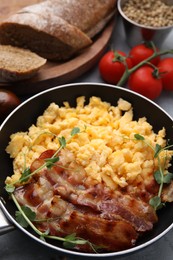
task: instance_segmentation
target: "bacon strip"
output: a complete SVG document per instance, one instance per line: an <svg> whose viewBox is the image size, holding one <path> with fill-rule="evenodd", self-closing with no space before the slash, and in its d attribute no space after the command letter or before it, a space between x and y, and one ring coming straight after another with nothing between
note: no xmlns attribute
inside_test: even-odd
<svg viewBox="0 0 173 260"><path fill-rule="evenodd" d="M153 224L157 222L157 217L153 208L145 202L142 201L120 191L112 191L100 184L93 187L89 187L85 185L84 180L79 182L75 176L74 171L78 164L73 163L74 169L62 166L60 159L50 170L45 168L35 175L30 183L16 189L15 195L19 203L22 205L28 206L35 211L38 219L48 219L49 221L35 224L41 231L45 231L49 228L51 235L65 236L74 232L78 236L88 240L93 243L104 248L105 251L116 251L126 249L132 247L135 243L138 237L139 233L151 230L153 228ZM43 164L45 158L50 158L54 153L54 151L47 151L35 160L31 166L32 172ZM90 252L91 248L85 245L75 247L80 250Z"/></svg>

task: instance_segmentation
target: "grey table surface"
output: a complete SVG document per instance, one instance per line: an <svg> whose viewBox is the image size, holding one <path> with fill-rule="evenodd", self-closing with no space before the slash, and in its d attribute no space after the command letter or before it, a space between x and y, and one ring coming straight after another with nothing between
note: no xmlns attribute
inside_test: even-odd
<svg viewBox="0 0 173 260"><path fill-rule="evenodd" d="M0 260L15 260L22 259L29 260L33 259L50 260L71 259L64 257L60 256L57 251L46 247L33 240L19 230L16 230L0 236ZM173 229L171 229L166 235L151 245L145 248L130 255L123 256L114 258L116 259L131 260L148 260L152 259L167 260L173 260ZM129 48L125 37L124 30L121 18L118 18L113 33L108 49L110 48L119 49L128 52ZM173 92L163 92L162 94L155 102L159 105L173 117ZM92 69L73 82L102 82L99 73L97 63ZM161 49L173 48L173 31L171 31L169 35L164 40L160 46Z"/></svg>

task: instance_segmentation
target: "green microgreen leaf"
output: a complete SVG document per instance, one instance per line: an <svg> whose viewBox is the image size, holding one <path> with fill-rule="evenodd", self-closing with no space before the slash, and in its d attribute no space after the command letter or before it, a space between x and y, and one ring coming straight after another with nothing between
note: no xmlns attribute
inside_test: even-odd
<svg viewBox="0 0 173 260"><path fill-rule="evenodd" d="M21 208L24 213L30 221L34 221L36 217L36 213L29 208L30 207L25 206L21 206Z"/></svg>
<svg viewBox="0 0 173 260"><path fill-rule="evenodd" d="M160 170L158 170L154 173L154 177L157 183L160 184L162 183L163 179L163 178L162 174Z"/></svg>
<svg viewBox="0 0 173 260"><path fill-rule="evenodd" d="M5 190L9 193L13 193L15 189L15 186L12 184L8 184L5 186Z"/></svg>
<svg viewBox="0 0 173 260"><path fill-rule="evenodd" d="M21 206L20 210L21 208L21 210L15 212L16 220L21 226L25 228L28 227L28 223L26 219L24 218L23 214L25 214L27 218L31 221L34 221L36 217L36 213L32 211L29 207L25 206Z"/></svg>
<svg viewBox="0 0 173 260"><path fill-rule="evenodd" d="M28 181L31 173L31 171L29 167L28 167L26 168L25 168L21 175L20 180L19 178L20 183L27 181Z"/></svg>
<svg viewBox="0 0 173 260"><path fill-rule="evenodd" d="M136 140L145 140L145 138L143 136L139 134L135 134L134 136Z"/></svg>
<svg viewBox="0 0 173 260"><path fill-rule="evenodd" d="M54 157L50 158L46 158L45 160L46 166L49 170L50 169L54 166L55 163L59 161L59 157Z"/></svg>
<svg viewBox="0 0 173 260"><path fill-rule="evenodd" d="M28 227L28 223L25 219L20 211L16 211L15 214L16 220L21 226L25 228Z"/></svg>
<svg viewBox="0 0 173 260"><path fill-rule="evenodd" d="M167 173L167 174L164 173L164 169L161 162L160 153L162 150L166 150L173 146L171 145L167 146L163 148L161 145L157 144L154 146L153 146L148 142L147 142L143 136L139 134L135 134L134 136L136 140L141 140L145 142L145 144L149 146L154 152L154 158L156 158L158 163L158 171L157 169L154 173L154 177L155 181L159 184L159 188L157 196L154 197L150 199L150 205L152 205L155 210L157 210L163 207L164 203L162 203L161 198L163 187L164 184L169 184L173 178L173 174L168 172ZM167 157L165 155L165 163Z"/></svg>
<svg viewBox="0 0 173 260"><path fill-rule="evenodd" d="M73 242L66 240L68 241L64 241L63 244L64 247L69 249L73 249L75 247L75 243L71 243Z"/></svg>
<svg viewBox="0 0 173 260"><path fill-rule="evenodd" d="M155 149L154 159L155 158L156 158L161 150L162 150L162 147L158 144L156 144Z"/></svg>
<svg viewBox="0 0 173 260"><path fill-rule="evenodd" d="M156 197L152 197L149 202L150 205L156 210L160 209L162 206L161 198L158 196L154 196Z"/></svg>
<svg viewBox="0 0 173 260"><path fill-rule="evenodd" d="M173 178L173 174L169 172L166 172L168 173L164 175L163 178L163 183L167 184L171 183L171 181Z"/></svg>
<svg viewBox="0 0 173 260"><path fill-rule="evenodd" d="M60 144L63 149L66 145L66 141L65 137L61 136L63 137L58 138Z"/></svg>
<svg viewBox="0 0 173 260"><path fill-rule="evenodd" d="M28 227L28 223L24 217L21 211L17 211L15 212L16 220L21 226L25 228ZM23 212L27 217L30 221L34 221L34 220L36 217L36 213L32 211L29 207L25 206L21 206L21 209Z"/></svg>
<svg viewBox="0 0 173 260"><path fill-rule="evenodd" d="M65 241L63 243L64 247L71 249L72 249L74 248L76 244L78 244L82 245L87 243L89 241L82 239L78 238L75 233L71 233L73 234L67 235L68 236L64 237Z"/></svg>
<svg viewBox="0 0 173 260"><path fill-rule="evenodd" d="M79 133L80 132L80 128L76 127L74 127L71 132L71 136L73 136Z"/></svg>

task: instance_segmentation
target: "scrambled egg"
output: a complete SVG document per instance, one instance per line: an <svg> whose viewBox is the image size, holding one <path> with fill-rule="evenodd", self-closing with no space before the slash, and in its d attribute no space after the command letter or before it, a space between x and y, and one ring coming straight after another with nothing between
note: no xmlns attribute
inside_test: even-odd
<svg viewBox="0 0 173 260"><path fill-rule="evenodd" d="M68 140L72 129L75 127L80 127L80 132L67 142L66 149L71 152L77 163L83 167L87 175L88 180L92 180L93 184L103 182L112 189L119 187L125 187L129 184L134 183L139 175L144 176L149 173L153 173L157 165L154 161L154 151L144 142L135 140L134 135L139 134L143 136L153 147L157 144L162 146L166 146L165 133L165 128L161 129L158 133L155 133L145 117L137 119L137 121L133 120L133 109L131 104L125 100L119 99L116 106L112 106L110 103L104 102L99 98L94 96L90 98L89 104L85 104L85 96L77 97L77 103L76 108L70 106L68 102L64 102L64 106L60 107L56 103L51 103L44 113L37 120L36 125L32 125L27 132L19 132L11 135L11 140L6 150L14 160L14 175L6 178L6 183L10 183L19 179L24 168L30 166L34 159L38 158L41 153L48 149L53 149L57 150L59 146L58 138L63 136Z"/></svg>

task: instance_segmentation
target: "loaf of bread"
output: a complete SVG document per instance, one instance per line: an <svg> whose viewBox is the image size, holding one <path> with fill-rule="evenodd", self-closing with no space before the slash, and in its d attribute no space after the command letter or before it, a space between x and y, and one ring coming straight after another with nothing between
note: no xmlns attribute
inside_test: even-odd
<svg viewBox="0 0 173 260"><path fill-rule="evenodd" d="M4 81L18 81L30 78L34 76L42 66L46 63L46 59L43 58L32 52L28 50L19 48L7 45L0 45L0 79Z"/></svg>
<svg viewBox="0 0 173 260"><path fill-rule="evenodd" d="M23 8L0 24L0 44L9 44L15 46L26 48L49 60L66 60L91 44L92 44L92 38L99 32L100 32L113 15L115 11L116 0L49 0Z"/></svg>

